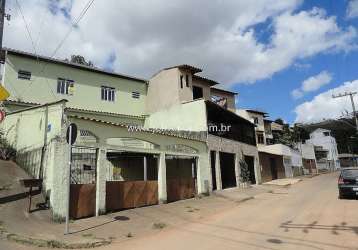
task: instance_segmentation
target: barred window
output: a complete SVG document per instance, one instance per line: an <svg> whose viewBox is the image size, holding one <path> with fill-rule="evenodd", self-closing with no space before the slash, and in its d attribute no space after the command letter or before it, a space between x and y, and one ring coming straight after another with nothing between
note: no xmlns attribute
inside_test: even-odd
<svg viewBox="0 0 358 250"><path fill-rule="evenodd" d="M101 86L101 100L113 102L115 101L115 88L105 86Z"/></svg>
<svg viewBox="0 0 358 250"><path fill-rule="evenodd" d="M19 70L18 73L18 79L30 80L31 78L31 72L22 70Z"/></svg>
<svg viewBox="0 0 358 250"><path fill-rule="evenodd" d="M138 92L132 92L132 98L139 99L140 97L140 93Z"/></svg>

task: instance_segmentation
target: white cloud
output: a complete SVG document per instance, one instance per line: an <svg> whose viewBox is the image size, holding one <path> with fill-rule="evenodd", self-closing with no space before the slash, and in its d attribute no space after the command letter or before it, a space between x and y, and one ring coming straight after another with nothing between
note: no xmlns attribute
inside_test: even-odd
<svg viewBox="0 0 358 250"><path fill-rule="evenodd" d="M304 81L303 80L302 86L302 90L306 92L310 92L315 91L322 87L322 86L326 85L330 83L332 79L332 77L330 73L326 71L322 71L322 72L315 76L310 77Z"/></svg>
<svg viewBox="0 0 358 250"><path fill-rule="evenodd" d="M348 5L347 10L347 17L349 18L353 18L358 17L358 0L351 0Z"/></svg>
<svg viewBox="0 0 358 250"><path fill-rule="evenodd" d="M332 75L328 72L327 71L323 71L317 75L313 76L310 77L303 81L300 88L296 89L291 92L291 95L296 99L303 97L305 93L312 92L317 90L326 85L330 83L332 79Z"/></svg>
<svg viewBox="0 0 358 250"><path fill-rule="evenodd" d="M347 111L352 113L352 108L351 103L349 97L343 98L332 98L332 94L336 94L358 90L358 80L350 82L346 82L340 86L319 94L310 101L302 103L295 108L296 118L295 122L314 122L332 118L333 119L339 117ZM358 97L357 94L354 98L355 102L358 103Z"/></svg>
<svg viewBox="0 0 358 250"><path fill-rule="evenodd" d="M315 8L311 10L295 12L303 0L288 0L284 1L270 0L249 1L245 0L210 1L200 0L195 1L185 0L153 0L141 1L107 0L105 1L96 1L78 26L70 35L57 55L61 59L76 53L83 55L98 65L105 65L109 57L115 55L113 66L115 71L142 77L149 77L163 67L183 63L193 64L203 68L207 76L224 83L248 82L252 83L258 80L269 78L274 74L294 64L297 60L306 58L325 52L348 50L352 48L354 40L357 36L354 28L341 29L333 16L327 16L323 10ZM38 49L41 54L49 55L68 31L71 21L78 16L86 2L66 0L59 5L59 1L28 0L19 2L23 5L24 15L28 21L34 40L38 40ZM10 6L12 10L12 20L5 26L4 46L30 51L32 50L22 19L15 6ZM262 42L256 38L255 25L269 22L272 33L267 42ZM55 5L49 9L49 2ZM41 36L37 39L39 32Z"/></svg>

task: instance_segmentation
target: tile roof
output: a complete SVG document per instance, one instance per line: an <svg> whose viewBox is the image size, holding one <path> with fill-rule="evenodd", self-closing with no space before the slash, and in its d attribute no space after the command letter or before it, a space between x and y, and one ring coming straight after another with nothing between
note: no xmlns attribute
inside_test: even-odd
<svg viewBox="0 0 358 250"><path fill-rule="evenodd" d="M9 48L3 48L2 53L5 52L12 54L26 57L34 59L38 59L47 62L52 63L59 64L80 69L89 71L108 75L121 78L126 79L132 80L144 83L148 83L148 80L132 76L117 73L95 67L91 67L75 63L68 62L63 60L56 59L45 56L38 55L31 53L13 49Z"/></svg>

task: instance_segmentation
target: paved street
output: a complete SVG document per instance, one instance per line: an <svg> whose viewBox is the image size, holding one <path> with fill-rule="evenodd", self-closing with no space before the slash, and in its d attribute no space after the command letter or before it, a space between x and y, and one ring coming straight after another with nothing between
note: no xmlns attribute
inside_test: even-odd
<svg viewBox="0 0 358 250"><path fill-rule="evenodd" d="M338 200L337 195L337 173L321 175L298 183L287 189L281 189L272 193L265 193L257 195L254 199L244 202L238 205L221 211L213 215L194 220L187 223L169 227L147 235L129 238L125 241L118 242L114 241L112 244L101 249L181 249L320 249L358 249L358 219L357 212L358 200ZM2 249L29 249L14 243L2 242ZM174 212L171 216L177 216Z"/></svg>
<svg viewBox="0 0 358 250"><path fill-rule="evenodd" d="M233 209L195 223L185 225L145 238L131 240L120 245L111 245L108 249L244 249L358 249L358 217L357 213L358 201L354 200L337 200L337 174L326 174L301 182L284 192L272 194L262 194L255 199L244 203Z"/></svg>

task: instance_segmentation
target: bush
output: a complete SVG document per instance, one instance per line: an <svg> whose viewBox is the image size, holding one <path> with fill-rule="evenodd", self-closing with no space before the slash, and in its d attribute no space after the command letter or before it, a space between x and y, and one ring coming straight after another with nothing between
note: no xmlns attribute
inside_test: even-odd
<svg viewBox="0 0 358 250"><path fill-rule="evenodd" d="M0 132L0 159L5 160L15 159L16 155L16 151L14 147L10 144L4 136L3 132Z"/></svg>
<svg viewBox="0 0 358 250"><path fill-rule="evenodd" d="M241 158L240 163L240 176L241 182L249 182L250 180L250 174L249 169L247 163L243 160Z"/></svg>

